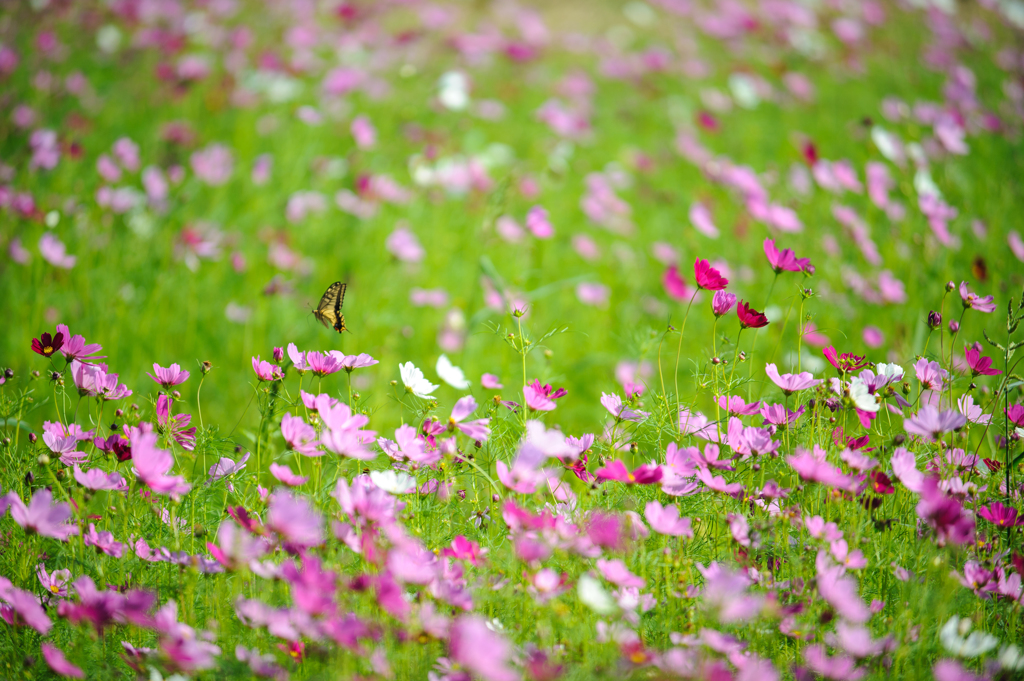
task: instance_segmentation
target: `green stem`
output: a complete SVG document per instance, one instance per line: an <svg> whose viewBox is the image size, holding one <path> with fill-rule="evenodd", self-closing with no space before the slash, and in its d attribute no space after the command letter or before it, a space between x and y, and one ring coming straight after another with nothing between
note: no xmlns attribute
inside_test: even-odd
<svg viewBox="0 0 1024 681"><path fill-rule="evenodd" d="M674 378L674 388L676 401L677 413L680 407L680 394L678 384L678 375L682 344L689 313L695 298L700 289L698 287L692 295L687 307L681 327L679 340L677 346L677 355L675 363Z"/></svg>

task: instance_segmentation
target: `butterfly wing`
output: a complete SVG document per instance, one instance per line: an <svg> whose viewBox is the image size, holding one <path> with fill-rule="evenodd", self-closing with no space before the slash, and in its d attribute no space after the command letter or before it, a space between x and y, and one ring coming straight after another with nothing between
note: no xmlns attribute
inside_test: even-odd
<svg viewBox="0 0 1024 681"><path fill-rule="evenodd" d="M327 289L313 313L318 320L326 327L333 328L340 333L346 330L343 316L341 310L347 285L341 282L335 282Z"/></svg>

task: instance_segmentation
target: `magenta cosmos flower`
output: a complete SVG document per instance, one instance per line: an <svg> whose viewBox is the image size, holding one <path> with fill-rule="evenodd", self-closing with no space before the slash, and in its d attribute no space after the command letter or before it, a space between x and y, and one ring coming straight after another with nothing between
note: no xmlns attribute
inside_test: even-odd
<svg viewBox="0 0 1024 681"><path fill-rule="evenodd" d="M972 376L987 375L1000 375L1002 371L991 368L993 359L989 357L982 357L980 348L973 348L969 349L965 347L964 353L966 361L972 372Z"/></svg>
<svg viewBox="0 0 1024 681"><path fill-rule="evenodd" d="M41 652L48 666L56 673L61 676L69 678L86 678L83 670L68 661L62 651L49 643L44 641L41 645Z"/></svg>
<svg viewBox="0 0 1024 681"><path fill-rule="evenodd" d="M728 279L724 278L718 270L710 266L708 260L696 259L694 266L694 272L695 278L698 288L714 291L719 291L724 289L728 284Z"/></svg>
<svg viewBox="0 0 1024 681"><path fill-rule="evenodd" d="M535 379L535 381L525 386L523 390L526 403L530 409L538 411L550 411L556 408L554 401L566 395L567 391L563 388L555 389L549 384L541 385L539 380Z"/></svg>
<svg viewBox="0 0 1024 681"><path fill-rule="evenodd" d="M1005 506L998 502L993 502L989 507L981 507L978 511L978 515L990 522L1000 527L1012 527L1024 525L1024 518L1018 516L1018 512L1016 508Z"/></svg>
<svg viewBox="0 0 1024 681"><path fill-rule="evenodd" d="M323 452L317 449L319 443L315 429L304 421L301 417L286 413L282 418L281 426L282 436L291 449L305 456L322 456Z"/></svg>
<svg viewBox="0 0 1024 681"><path fill-rule="evenodd" d="M662 479L663 472L660 466L643 465L630 472L621 460L615 459L606 466L597 470L595 474L599 480L613 480L629 484L639 484L644 485L656 483Z"/></svg>
<svg viewBox="0 0 1024 681"><path fill-rule="evenodd" d="M832 366L841 372L847 373L857 371L865 367L868 363L863 356L858 356L852 353L844 353L840 355L831 344L823 350L823 354Z"/></svg>
<svg viewBox="0 0 1024 681"><path fill-rule="evenodd" d="M687 301L691 299L697 291L697 289L691 289L680 275L677 265L671 265L666 271L663 277L663 284L667 294L674 299Z"/></svg>
<svg viewBox="0 0 1024 681"><path fill-rule="evenodd" d="M965 309L973 309L985 313L991 313L997 308L992 295L981 297L974 293L970 292L966 282L962 282L959 288L959 292L962 299L962 304Z"/></svg>
<svg viewBox="0 0 1024 681"><path fill-rule="evenodd" d="M137 431L132 433L132 458L138 479L151 489L155 493L168 496L176 500L189 491L191 487L182 476L167 476L174 462L171 452L157 448L157 435L151 432L147 433Z"/></svg>
<svg viewBox="0 0 1024 681"><path fill-rule="evenodd" d="M757 311L749 306L746 302L741 301L737 307L737 314L742 328L761 328L769 324L767 317L762 313Z"/></svg>
<svg viewBox="0 0 1024 681"><path fill-rule="evenodd" d="M515 681L521 677L511 666L512 646L504 636L491 630L482 616L471 614L460 616L452 625L449 641L449 646L452 659L475 676L486 681Z"/></svg>
<svg viewBox="0 0 1024 681"><path fill-rule="evenodd" d="M784 271L803 272L809 274L813 274L815 270L814 266L810 262L809 258L796 258L795 253L790 249L784 249L780 252L775 245L774 239L766 239L763 244L765 254L772 268L777 274Z"/></svg>
<svg viewBox="0 0 1024 681"><path fill-rule="evenodd" d="M820 379L814 379L812 374L808 372L802 372L798 374L786 374L780 375L775 363L766 365L765 371L769 377L786 395L790 395L796 392L816 386L823 381Z"/></svg>
<svg viewBox="0 0 1024 681"><path fill-rule="evenodd" d="M179 365L175 363L166 368L154 363L153 367L155 375L147 373L147 375L162 386L165 390L169 390L172 386L181 384L191 376L189 372L181 369Z"/></svg>

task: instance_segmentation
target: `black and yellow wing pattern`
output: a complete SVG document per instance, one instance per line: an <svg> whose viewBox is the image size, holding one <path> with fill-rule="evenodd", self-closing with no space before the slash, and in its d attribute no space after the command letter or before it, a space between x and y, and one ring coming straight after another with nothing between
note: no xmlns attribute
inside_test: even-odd
<svg viewBox="0 0 1024 681"><path fill-rule="evenodd" d="M339 333L347 330L341 309L343 304L347 285L341 282L335 282L327 289L313 313L318 320L325 326L333 329Z"/></svg>

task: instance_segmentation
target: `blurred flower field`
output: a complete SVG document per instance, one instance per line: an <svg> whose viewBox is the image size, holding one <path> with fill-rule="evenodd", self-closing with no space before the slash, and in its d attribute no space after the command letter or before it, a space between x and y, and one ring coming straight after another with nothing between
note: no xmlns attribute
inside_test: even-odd
<svg viewBox="0 0 1024 681"><path fill-rule="evenodd" d="M18 0L0 11L0 678L557 680L562 679L1024 679L1024 370L1024 225L1024 152L1024 4L1018 0L667 0L572 3L291 0Z"/></svg>

